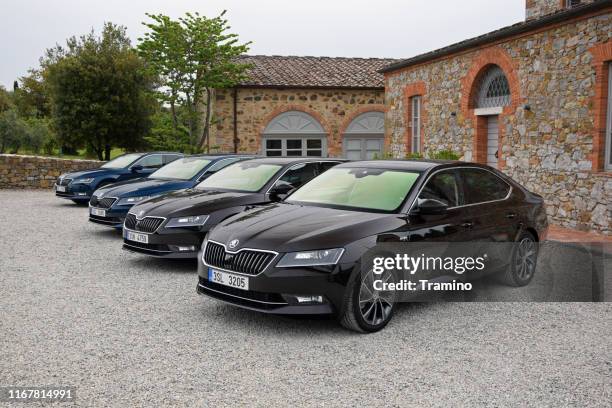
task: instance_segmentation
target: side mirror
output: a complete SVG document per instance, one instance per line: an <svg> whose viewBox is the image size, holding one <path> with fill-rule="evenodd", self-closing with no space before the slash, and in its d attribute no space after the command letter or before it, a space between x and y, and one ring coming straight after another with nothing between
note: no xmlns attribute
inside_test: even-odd
<svg viewBox="0 0 612 408"><path fill-rule="evenodd" d="M270 199L273 201L280 201L284 198L291 192L295 189L291 184L280 184L273 186L269 192Z"/></svg>
<svg viewBox="0 0 612 408"><path fill-rule="evenodd" d="M415 210L413 210L413 214L426 215L437 215L444 214L448 209L448 205L440 201L433 199L417 199L417 206Z"/></svg>
<svg viewBox="0 0 612 408"><path fill-rule="evenodd" d="M143 168L143 166L141 165L135 165L133 166L132 166L130 170L134 173L137 172L141 171Z"/></svg>

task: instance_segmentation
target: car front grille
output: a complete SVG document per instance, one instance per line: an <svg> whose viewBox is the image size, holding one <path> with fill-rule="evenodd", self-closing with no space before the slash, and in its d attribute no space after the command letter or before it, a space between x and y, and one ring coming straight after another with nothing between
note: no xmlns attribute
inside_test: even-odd
<svg viewBox="0 0 612 408"><path fill-rule="evenodd" d="M256 275L262 272L270 263L276 255L274 253L252 250L241 250L236 253L231 253L226 251L223 245L209 241L206 246L204 257L205 262L211 266L225 269L231 271L252 275Z"/></svg>
<svg viewBox="0 0 612 408"><path fill-rule="evenodd" d="M69 178L63 178L59 177L56 181L56 183L57 185L66 186L73 180Z"/></svg>
<svg viewBox="0 0 612 408"><path fill-rule="evenodd" d="M117 200L116 198L104 198L100 199L99 200L97 196L92 196L90 200L90 204L94 207L98 208L102 208L106 209L111 207Z"/></svg>
<svg viewBox="0 0 612 408"><path fill-rule="evenodd" d="M164 218L152 217L146 217L140 220L138 220L134 214L128 213L124 224L125 228L133 230L147 233L151 233L155 232L164 221Z"/></svg>

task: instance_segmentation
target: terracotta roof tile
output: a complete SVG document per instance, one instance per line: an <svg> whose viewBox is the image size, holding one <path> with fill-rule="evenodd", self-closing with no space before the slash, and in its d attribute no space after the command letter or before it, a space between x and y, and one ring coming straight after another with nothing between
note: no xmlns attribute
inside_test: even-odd
<svg viewBox="0 0 612 408"><path fill-rule="evenodd" d="M239 85L249 87L298 87L303 88L314 87L337 88L384 88L384 76L378 72L381 68L399 61L394 59L360 58L293 56L244 56L240 58L241 62L251 64L252 68L248 71L249 79Z"/></svg>

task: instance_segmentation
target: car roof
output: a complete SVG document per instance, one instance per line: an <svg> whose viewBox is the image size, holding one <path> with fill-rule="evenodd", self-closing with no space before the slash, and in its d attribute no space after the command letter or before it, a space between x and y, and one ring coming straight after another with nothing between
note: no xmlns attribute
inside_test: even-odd
<svg viewBox="0 0 612 408"><path fill-rule="evenodd" d="M436 160L374 160L370 161L357 161L339 164L338 167L349 167L372 168L390 169L399 170L405 170L421 172L427 171L439 167L453 167L453 165L464 165L469 163L458 161Z"/></svg>
<svg viewBox="0 0 612 408"><path fill-rule="evenodd" d="M192 158L199 157L206 158L212 160L231 158L233 157L236 158L253 158L258 157L254 155L236 154L193 154L191 155L187 155L184 157L188 158Z"/></svg>
<svg viewBox="0 0 612 408"><path fill-rule="evenodd" d="M281 165L283 166L292 164L314 162L329 161L342 162L346 162L346 159L329 158L313 157L267 157L263 158L255 158L248 161L260 163Z"/></svg>

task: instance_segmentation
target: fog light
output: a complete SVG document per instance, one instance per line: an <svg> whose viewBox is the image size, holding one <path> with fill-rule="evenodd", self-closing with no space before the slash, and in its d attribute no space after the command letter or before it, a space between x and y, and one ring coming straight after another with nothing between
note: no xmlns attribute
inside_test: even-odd
<svg viewBox="0 0 612 408"><path fill-rule="evenodd" d="M178 246L178 251L183 252L194 252L196 249L196 247L194 246Z"/></svg>
<svg viewBox="0 0 612 408"><path fill-rule="evenodd" d="M77 193L78 196L86 196L86 193Z"/></svg>
<svg viewBox="0 0 612 408"><path fill-rule="evenodd" d="M304 303L324 303L323 296L296 296L297 302L301 304Z"/></svg>

